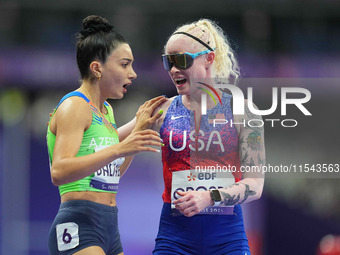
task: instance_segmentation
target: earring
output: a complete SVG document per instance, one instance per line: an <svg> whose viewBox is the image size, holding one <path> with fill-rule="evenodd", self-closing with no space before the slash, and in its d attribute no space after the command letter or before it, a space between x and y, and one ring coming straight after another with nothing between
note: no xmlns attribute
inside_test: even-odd
<svg viewBox="0 0 340 255"><path fill-rule="evenodd" d="M97 77L100 82L101 77L100 73Z"/></svg>

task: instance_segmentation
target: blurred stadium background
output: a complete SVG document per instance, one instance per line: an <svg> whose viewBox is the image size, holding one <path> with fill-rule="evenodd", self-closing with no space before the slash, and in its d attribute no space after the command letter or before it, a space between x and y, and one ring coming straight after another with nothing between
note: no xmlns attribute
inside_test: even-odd
<svg viewBox="0 0 340 255"><path fill-rule="evenodd" d="M294 128L284 128L278 125L273 128L266 122L266 138L267 163L272 165L307 164L340 164L339 133L340 86L338 81L340 66L340 2L335 0L289 0L248 0L238 1L216 0L205 1L153 0L138 1L78 0L67 1L17 0L0 0L0 220L0 255L47 255L47 232L59 206L58 190L50 182L49 165L45 138L48 115L63 95L79 86L79 77L75 59L74 34L79 30L82 19L91 14L102 15L111 21L114 25L130 42L135 58L134 66L138 76L125 98L119 101L110 101L114 108L118 125L124 124L133 117L140 104L154 96L165 94L169 97L177 94L167 74L163 69L160 58L166 39L178 25L204 17L216 20L229 36L239 59L242 75L249 84L260 84L254 88L254 100L261 110L270 107L272 87L285 86L285 82L310 90L313 98L305 106L313 115L308 117L289 107L286 118L298 119L299 125ZM269 175L265 183L264 194L260 200L244 206L246 226L253 255L304 255L329 254L332 237L340 234L340 184L338 174L318 176L311 173L303 175ZM118 194L119 220L122 241L126 255L138 255L151 254L157 231L162 202L161 197L163 185L160 155L139 154L122 180ZM283 119L278 110L271 118ZM323 245L319 246L321 239L326 236Z"/></svg>

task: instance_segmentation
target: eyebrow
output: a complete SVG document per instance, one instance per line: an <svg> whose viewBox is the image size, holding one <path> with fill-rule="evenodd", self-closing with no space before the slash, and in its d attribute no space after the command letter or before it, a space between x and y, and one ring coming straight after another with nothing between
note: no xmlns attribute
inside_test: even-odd
<svg viewBox="0 0 340 255"><path fill-rule="evenodd" d="M127 58L123 58L120 60L123 60L131 62L133 61L133 59Z"/></svg>

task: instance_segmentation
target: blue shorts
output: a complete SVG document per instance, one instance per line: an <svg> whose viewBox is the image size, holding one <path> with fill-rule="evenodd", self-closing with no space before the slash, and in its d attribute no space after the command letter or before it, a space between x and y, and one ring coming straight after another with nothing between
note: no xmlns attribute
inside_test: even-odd
<svg viewBox="0 0 340 255"><path fill-rule="evenodd" d="M75 200L62 203L49 232L48 245L50 255L65 255L72 254L85 248L92 246L98 246L102 248L106 254L115 255L123 252L118 227L117 215L118 211L117 207L113 207L85 200Z"/></svg>
<svg viewBox="0 0 340 255"><path fill-rule="evenodd" d="M183 215L179 216L171 216L171 207L169 203L164 203L161 216L158 235L157 235L155 248L153 252L154 255L173 254L180 255L220 255L224 254L233 255L250 255L248 243L244 228L241 206L235 206L234 215L196 215L192 217L187 217Z"/></svg>

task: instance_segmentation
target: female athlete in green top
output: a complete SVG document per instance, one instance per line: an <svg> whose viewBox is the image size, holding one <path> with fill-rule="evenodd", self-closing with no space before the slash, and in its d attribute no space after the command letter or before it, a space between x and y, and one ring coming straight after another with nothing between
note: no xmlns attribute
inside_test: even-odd
<svg viewBox="0 0 340 255"><path fill-rule="evenodd" d="M92 113L92 122L89 128L83 133L83 137L76 157L80 157L92 154L100 150L119 143L119 138L116 125L115 123L112 109L108 103L104 101L104 106L107 111L107 115L102 115L88 97L79 91L73 91L62 98L54 112L58 109L59 105L63 103L67 99L71 97L79 97L84 99L88 103ZM124 158L119 158L100 169L96 172L79 180L63 184L59 186L60 195L70 192L89 191L102 192L117 193L120 174L120 167L125 160ZM55 134L51 132L50 127L48 127L47 136L47 142L50 162L53 162L53 151L55 146L56 136Z"/></svg>
<svg viewBox="0 0 340 255"><path fill-rule="evenodd" d="M123 254L120 242L117 225L111 226L105 222L96 222L107 218L107 222L116 222L116 216L111 209L116 206L115 198L118 185L119 177L123 175L129 165L134 154L145 151L155 152L159 150L148 146L161 146L161 140L158 133L148 128L160 117L161 113L151 116L153 112L166 98L158 97L147 102L141 106L136 115L137 124L130 135L120 142L117 131L111 106L105 102L107 98L116 99L122 98L128 87L137 76L132 67L134 58L129 45L121 35L116 32L106 19L96 16L89 16L83 20L83 30L78 34L77 49L77 61L82 79L82 84L77 90L65 96L55 110L49 122L47 137L51 176L53 184L59 187L61 198L61 207L50 230L49 239L49 254ZM104 242L102 235L109 240Z"/></svg>

